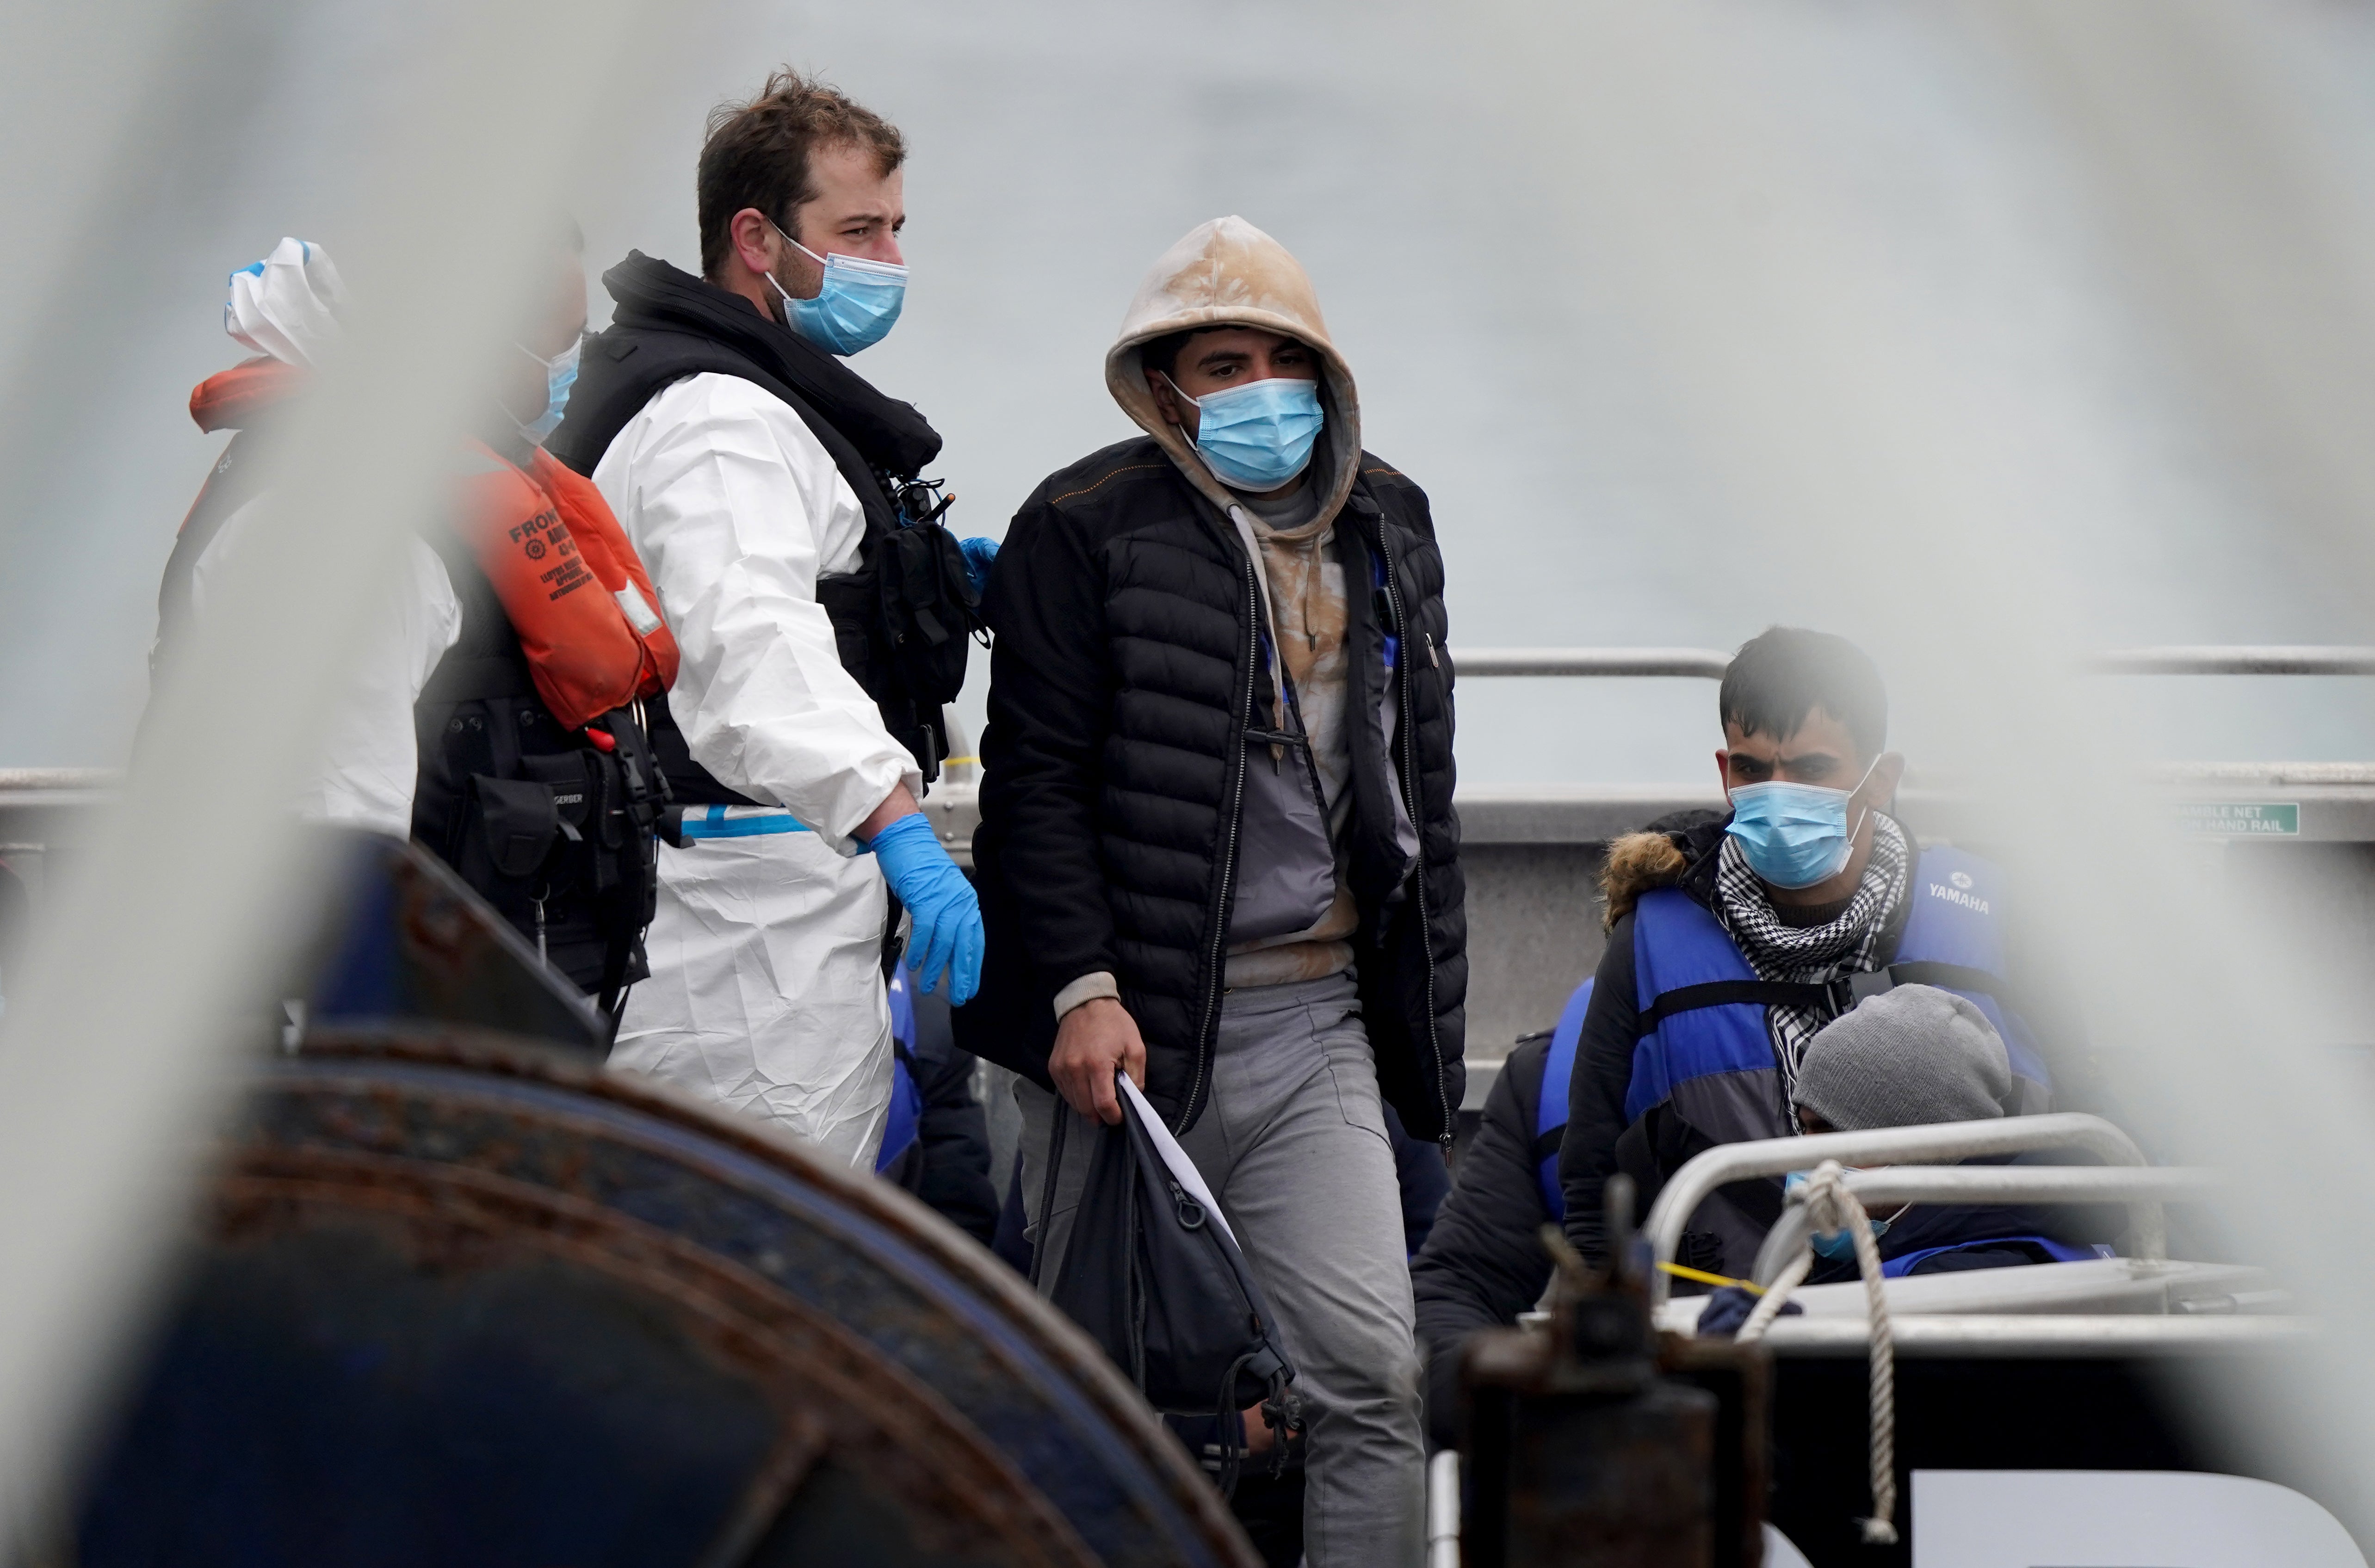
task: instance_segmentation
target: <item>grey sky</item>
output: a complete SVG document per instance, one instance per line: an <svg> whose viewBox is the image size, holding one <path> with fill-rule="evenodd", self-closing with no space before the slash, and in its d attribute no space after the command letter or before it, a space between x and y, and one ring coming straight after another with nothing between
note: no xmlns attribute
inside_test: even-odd
<svg viewBox="0 0 2375 1568"><path fill-rule="evenodd" d="M854 366L934 418L961 531L996 533L1046 472L1131 432L1100 383L1101 353L1144 265L1195 221L1236 211L1296 250L1362 384L1367 444L1429 489L1448 560L1454 643L1733 644L1772 620L1814 620L1867 639L1898 678L1899 739L1918 753L1940 737L1901 619L1839 607L1855 553L1898 549L1889 518L1856 513L1807 528L1825 475L1870 460L1851 428L1802 420L1794 351L1826 330L1791 266L1840 267L1924 379L1907 395L1957 410L1966 449L1991 467L2003 528L2084 587L2050 630L2074 647L2145 641L2371 641L2349 569L2236 403L2232 349L2153 268L2154 234L2118 198L2124 170L2070 96L2068 39L2040 41L2023 6L1708 3L1653 37L1613 6L1070 1L986 7L958 0L881 0L861 6L741 1L656 18L639 104L622 107L572 193L597 274L632 245L687 265L696 258L691 173L705 110L786 61L819 69L908 132L911 299L899 330ZM166 136L126 281L125 313L90 379L106 441L76 487L13 517L1 600L17 679L0 692L0 764L114 762L138 709L158 570L214 449L182 408L189 386L236 356L218 326L223 276L289 232L337 245L342 159L405 124L407 69L434 37L377 6L251 4L228 9L212 51L194 57L195 131ZM1670 780L1706 774L1713 691L1704 683L1475 682L1462 688L1462 776L1482 782ZM2363 682L2167 682L2105 694L2163 757L2375 757L2375 697ZM2253 34L2318 159L2318 209L2375 213L2375 47L2365 7L2291 2L2258 7ZM1994 636L2039 634L2026 615L1976 616L1946 596L1927 632L1982 654ZM1788 506L1767 505L1779 445L1802 480Z"/></svg>

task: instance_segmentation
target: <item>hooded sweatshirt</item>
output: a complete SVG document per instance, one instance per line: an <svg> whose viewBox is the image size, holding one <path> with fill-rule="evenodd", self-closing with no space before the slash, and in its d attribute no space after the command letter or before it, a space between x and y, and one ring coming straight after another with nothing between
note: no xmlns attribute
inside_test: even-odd
<svg viewBox="0 0 2375 1568"><path fill-rule="evenodd" d="M1351 967L1357 913L1343 875L1344 831L1351 813L1351 751L1345 712L1346 584L1335 539L1335 522L1358 476L1360 443L1357 391L1349 367L1331 341L1308 277L1283 245L1234 215L1197 226L1158 259L1137 291L1105 365L1108 389L1130 418L1152 435L1193 487L1228 517L1260 572L1278 726L1301 731L1311 742L1308 769L1294 748L1272 747L1273 777L1303 784L1317 798L1327 837L1316 918L1289 932L1246 935L1256 904L1242 890L1231 934L1226 982L1232 989L1328 976ZM1176 332L1246 325L1293 337L1313 350L1321 362L1319 394L1325 424L1310 462L1293 493L1259 495L1232 490L1211 472L1184 430L1165 419L1148 383L1140 349L1150 341ZM1248 813L1280 808L1282 795L1258 789L1247 796Z"/></svg>

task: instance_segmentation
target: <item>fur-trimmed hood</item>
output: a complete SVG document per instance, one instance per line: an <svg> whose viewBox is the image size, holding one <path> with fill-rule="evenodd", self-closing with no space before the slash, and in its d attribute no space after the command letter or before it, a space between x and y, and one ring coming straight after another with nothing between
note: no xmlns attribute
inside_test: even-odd
<svg viewBox="0 0 2375 1568"><path fill-rule="evenodd" d="M1659 818L1642 831L1619 836L1609 843L1599 878L1603 901L1603 928L1612 928L1617 921L1633 911L1642 894L1659 888L1675 886L1709 874L1731 814L1695 808Z"/></svg>
<svg viewBox="0 0 2375 1568"><path fill-rule="evenodd" d="M1277 241L1239 217L1230 216L1201 223L1165 251L1142 280L1105 361L1108 390L1133 420L1153 437L1196 489L1226 513L1239 500L1213 477L1180 428L1164 420L1145 379L1140 349L1147 342L1176 332L1237 324L1280 333L1311 347L1322 360L1321 400L1326 421L1313 462L1331 468L1309 476L1323 488L1317 520L1331 519L1342 506L1358 476L1361 448L1358 395L1348 365L1331 341L1309 278L1294 256Z"/></svg>

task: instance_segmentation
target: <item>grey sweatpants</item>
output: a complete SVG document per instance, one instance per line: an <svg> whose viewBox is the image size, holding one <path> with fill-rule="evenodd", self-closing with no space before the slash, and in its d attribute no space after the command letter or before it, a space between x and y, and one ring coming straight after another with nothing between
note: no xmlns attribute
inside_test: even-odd
<svg viewBox="0 0 2375 1568"><path fill-rule="evenodd" d="M1423 1558L1424 1473L1414 1319L1396 1169L1353 978L1345 976L1228 992L1223 1000L1210 1103L1181 1142L1220 1202L1274 1315L1282 1347L1294 1363L1308 1425L1304 1541L1309 1568L1413 1568ZM1023 1192L1044 1291L1052 1289L1083 1182L1092 1126L1027 1080L1017 1081ZM1048 1217L1039 1214L1055 1114L1074 1116Z"/></svg>

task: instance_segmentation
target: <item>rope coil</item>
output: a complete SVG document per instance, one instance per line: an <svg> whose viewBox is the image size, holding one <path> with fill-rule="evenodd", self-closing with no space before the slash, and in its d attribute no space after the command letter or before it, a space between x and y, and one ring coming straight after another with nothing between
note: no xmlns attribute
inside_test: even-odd
<svg viewBox="0 0 2375 1568"><path fill-rule="evenodd" d="M1800 1193L1812 1222L1804 1244L1753 1310L1735 1338L1742 1343L1761 1340L1792 1292L1802 1283L1814 1267L1813 1235L1845 1231L1851 1237L1866 1296L1870 1328L1870 1468L1873 1515L1860 1521L1864 1544L1893 1545L1899 1539L1894 1522L1896 1501L1894 1445L1894 1354L1882 1262L1868 1216L1858 1198L1844 1186L1844 1168L1836 1161L1826 1161L1810 1174Z"/></svg>

